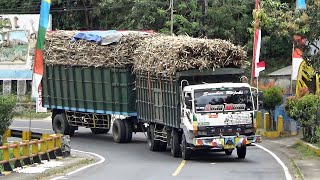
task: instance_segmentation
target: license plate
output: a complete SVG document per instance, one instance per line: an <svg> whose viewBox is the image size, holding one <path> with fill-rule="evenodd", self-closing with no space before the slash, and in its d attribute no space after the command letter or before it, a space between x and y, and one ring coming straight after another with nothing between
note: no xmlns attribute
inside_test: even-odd
<svg viewBox="0 0 320 180"><path fill-rule="evenodd" d="M234 149L236 147L233 145L226 145L225 144L224 149Z"/></svg>

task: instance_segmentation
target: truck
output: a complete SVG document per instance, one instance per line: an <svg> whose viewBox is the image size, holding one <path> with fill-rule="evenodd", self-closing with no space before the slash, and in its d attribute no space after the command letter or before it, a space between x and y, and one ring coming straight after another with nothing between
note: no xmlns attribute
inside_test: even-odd
<svg viewBox="0 0 320 180"><path fill-rule="evenodd" d="M169 148L173 157L181 157L186 160L191 158L193 151L223 151L230 156L235 148L238 158L244 159L246 155L246 147L261 141L261 137L255 134L253 117L256 107L253 90L249 84L239 82L244 73L242 68L228 67L205 69L189 69L176 72L174 76L158 76L142 71L133 72L132 68L106 67L90 67L46 64L44 70L44 76L42 82L42 94L43 106L52 110L52 128L57 133L72 135L80 127L90 128L93 134L101 134L108 133L111 128L114 141L118 143L126 143L131 142L133 133L142 132L147 134L148 146L151 151L165 151Z"/></svg>

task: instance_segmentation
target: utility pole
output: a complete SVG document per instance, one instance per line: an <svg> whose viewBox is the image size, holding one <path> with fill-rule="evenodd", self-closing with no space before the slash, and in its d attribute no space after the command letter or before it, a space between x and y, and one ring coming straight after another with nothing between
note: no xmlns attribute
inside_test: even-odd
<svg viewBox="0 0 320 180"><path fill-rule="evenodd" d="M171 35L173 35L173 11L174 13L173 6L173 0L170 0L171 16L171 20L170 29Z"/></svg>
<svg viewBox="0 0 320 180"><path fill-rule="evenodd" d="M202 2L202 35L203 37L207 37L207 22L208 6L208 1L206 0L201 0Z"/></svg>

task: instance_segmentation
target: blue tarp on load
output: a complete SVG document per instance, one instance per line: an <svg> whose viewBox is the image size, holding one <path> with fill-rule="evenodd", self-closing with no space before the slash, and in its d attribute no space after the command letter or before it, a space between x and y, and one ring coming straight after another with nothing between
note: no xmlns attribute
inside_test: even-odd
<svg viewBox="0 0 320 180"><path fill-rule="evenodd" d="M118 42L122 36L123 35L115 30L109 30L107 31L86 31L80 32L75 35L74 36L71 41L73 42L77 40L84 40L97 43L101 45L107 45Z"/></svg>

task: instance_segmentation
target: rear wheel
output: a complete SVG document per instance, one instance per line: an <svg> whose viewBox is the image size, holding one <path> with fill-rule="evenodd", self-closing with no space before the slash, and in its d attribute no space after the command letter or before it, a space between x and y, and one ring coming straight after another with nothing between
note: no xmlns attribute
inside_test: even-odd
<svg viewBox="0 0 320 180"><path fill-rule="evenodd" d="M225 154L228 155L232 155L233 149L227 149L226 151L225 149Z"/></svg>
<svg viewBox="0 0 320 180"><path fill-rule="evenodd" d="M175 129L172 130L171 139L171 153L173 157L180 157L181 155L181 151L179 138L179 134L177 130Z"/></svg>
<svg viewBox="0 0 320 180"><path fill-rule="evenodd" d="M188 143L187 143L185 135L183 135L182 138L181 146L181 150L182 158L185 160L189 160L191 157L192 150L188 148Z"/></svg>
<svg viewBox="0 0 320 180"><path fill-rule="evenodd" d="M124 143L126 139L126 130L125 125L123 121L119 119L116 119L113 124L112 128L113 138L115 142L120 143Z"/></svg>
<svg viewBox="0 0 320 180"><path fill-rule="evenodd" d="M74 134L75 130L76 129L71 126L70 126L66 118L65 114L56 114L53 119L52 121L52 125L53 129L55 132L55 133L60 134L68 135L72 136Z"/></svg>
<svg viewBox="0 0 320 180"><path fill-rule="evenodd" d="M126 131L126 137L125 142L131 142L132 138L132 130L133 132L132 128L132 124L130 120L124 120L124 123Z"/></svg>
<svg viewBox="0 0 320 180"><path fill-rule="evenodd" d="M159 151L166 151L167 147L167 142L161 142L160 140L159 145Z"/></svg>
<svg viewBox="0 0 320 180"><path fill-rule="evenodd" d="M155 133L154 135L155 128L154 124L150 124L148 130L148 145L150 150L153 151L159 151L160 149L160 142L159 140L155 140Z"/></svg>
<svg viewBox="0 0 320 180"><path fill-rule="evenodd" d="M105 134L109 132L109 129L105 129L95 128L90 128L92 133L95 134Z"/></svg>
<svg viewBox="0 0 320 180"><path fill-rule="evenodd" d="M237 152L238 158L243 159L245 158L246 154L246 146L242 146L237 148Z"/></svg>

